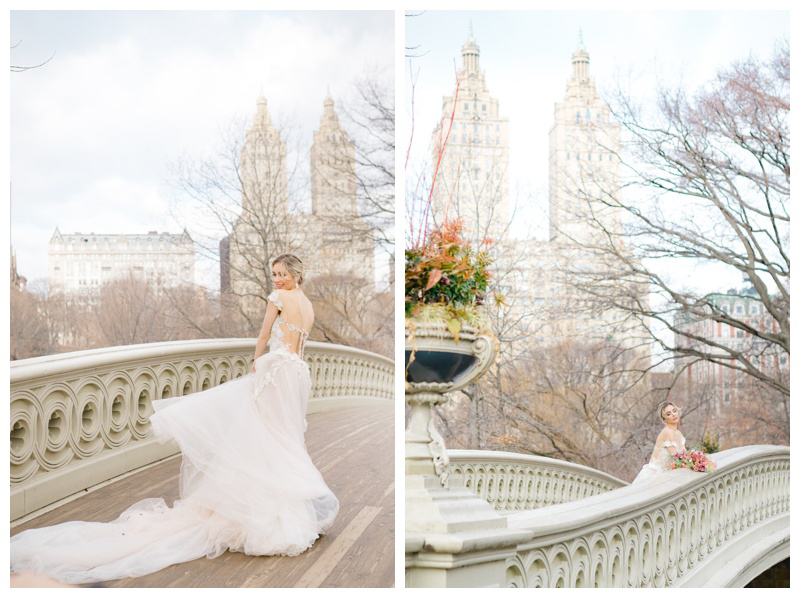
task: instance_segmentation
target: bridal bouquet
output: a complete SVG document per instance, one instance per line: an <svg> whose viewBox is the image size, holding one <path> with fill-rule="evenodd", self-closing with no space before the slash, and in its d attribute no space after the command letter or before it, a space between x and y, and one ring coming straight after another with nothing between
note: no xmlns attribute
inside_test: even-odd
<svg viewBox="0 0 800 598"><path fill-rule="evenodd" d="M712 472L715 468L717 464L704 453L700 451L692 451L690 452L682 451L671 456L670 469L686 468L699 472Z"/></svg>

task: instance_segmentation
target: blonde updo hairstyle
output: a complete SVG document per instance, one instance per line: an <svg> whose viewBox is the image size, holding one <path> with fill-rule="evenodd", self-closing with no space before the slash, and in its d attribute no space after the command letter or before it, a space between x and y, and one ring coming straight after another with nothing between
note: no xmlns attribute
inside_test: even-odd
<svg viewBox="0 0 800 598"><path fill-rule="evenodd" d="M283 265L294 278L298 285L302 284L304 280L304 267L302 261L293 254L281 254L272 261L271 265L274 266L279 263Z"/></svg>
<svg viewBox="0 0 800 598"><path fill-rule="evenodd" d="M661 417L662 422L665 421L664 412L667 407L671 405L677 409L678 411L679 416L681 412L680 406L679 408L674 402L668 401L663 403L662 403L659 409L660 419Z"/></svg>

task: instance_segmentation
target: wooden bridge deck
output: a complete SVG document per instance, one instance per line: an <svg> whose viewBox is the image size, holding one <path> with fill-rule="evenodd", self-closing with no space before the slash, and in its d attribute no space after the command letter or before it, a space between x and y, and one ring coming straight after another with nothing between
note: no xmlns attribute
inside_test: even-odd
<svg viewBox="0 0 800 598"><path fill-rule="evenodd" d="M393 403L387 402L380 405L329 411L309 415L306 439L309 453L329 486L340 500L340 511L333 527L307 551L295 557L256 557L227 552L215 559L202 559L175 565L143 577L103 582L105 587L392 587L394 583L394 508L395 504ZM14 528L11 533L73 520L110 521L131 504L143 498L163 496L169 505L178 497L178 480L180 457L176 456L88 494Z"/></svg>

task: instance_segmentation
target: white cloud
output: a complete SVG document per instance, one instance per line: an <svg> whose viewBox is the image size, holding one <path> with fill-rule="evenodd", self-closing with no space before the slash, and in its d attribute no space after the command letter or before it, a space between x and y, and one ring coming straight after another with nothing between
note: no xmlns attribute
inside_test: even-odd
<svg viewBox="0 0 800 598"><path fill-rule="evenodd" d="M169 166L183 154L202 156L211 153L222 129L237 117L251 117L259 94L266 95L273 118L288 112L301 126L301 135L309 139L320 118L327 84L335 98L344 93L352 80L369 63L394 64L394 13L319 12L12 12L10 37L24 42L11 52L14 63L35 64L56 50L56 56L44 67L11 76L11 169L12 191L11 243L17 253L19 271L30 279L46 276L46 246L56 226L65 232L135 232L178 227L168 216L173 190L167 185Z"/></svg>

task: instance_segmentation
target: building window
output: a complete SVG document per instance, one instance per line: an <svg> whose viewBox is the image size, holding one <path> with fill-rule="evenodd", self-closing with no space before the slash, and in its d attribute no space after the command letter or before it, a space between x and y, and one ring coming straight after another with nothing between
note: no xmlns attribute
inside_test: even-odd
<svg viewBox="0 0 800 598"><path fill-rule="evenodd" d="M496 124L496 131L499 132L500 130L500 125L498 124Z"/></svg>
<svg viewBox="0 0 800 598"><path fill-rule="evenodd" d="M743 306L741 305L736 305L736 313L738 314L742 314L743 312Z"/></svg>
<svg viewBox="0 0 800 598"><path fill-rule="evenodd" d="M580 123L580 112L577 112L576 115L576 123Z"/></svg>
<svg viewBox="0 0 800 598"><path fill-rule="evenodd" d="M485 112L486 112L487 109L486 104L482 104L482 111Z"/></svg>
<svg viewBox="0 0 800 598"><path fill-rule="evenodd" d="M568 151L566 154L566 159L570 159L570 154Z"/></svg>
<svg viewBox="0 0 800 598"><path fill-rule="evenodd" d="M752 305L750 309L750 313L753 314L758 314L759 310L757 305Z"/></svg>
<svg viewBox="0 0 800 598"><path fill-rule="evenodd" d="M470 110L469 109L468 103L465 103L464 106L464 110L466 111Z"/></svg>

